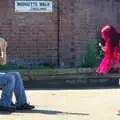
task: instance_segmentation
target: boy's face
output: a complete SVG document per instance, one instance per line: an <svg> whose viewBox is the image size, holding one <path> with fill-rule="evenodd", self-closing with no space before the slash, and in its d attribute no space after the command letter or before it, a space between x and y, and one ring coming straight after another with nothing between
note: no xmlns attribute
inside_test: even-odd
<svg viewBox="0 0 120 120"><path fill-rule="evenodd" d="M4 64L3 63L3 59L0 55L0 65Z"/></svg>

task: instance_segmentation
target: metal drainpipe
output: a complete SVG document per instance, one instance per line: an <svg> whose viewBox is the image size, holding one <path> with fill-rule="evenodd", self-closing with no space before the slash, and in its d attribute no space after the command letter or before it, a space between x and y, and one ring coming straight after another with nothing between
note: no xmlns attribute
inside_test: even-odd
<svg viewBox="0 0 120 120"><path fill-rule="evenodd" d="M60 67L60 37L59 39L60 35L60 2L61 1L57 0L57 66Z"/></svg>

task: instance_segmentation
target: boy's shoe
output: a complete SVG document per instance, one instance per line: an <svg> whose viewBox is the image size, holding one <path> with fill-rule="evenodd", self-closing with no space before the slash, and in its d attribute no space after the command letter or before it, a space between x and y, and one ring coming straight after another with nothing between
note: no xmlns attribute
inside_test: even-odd
<svg viewBox="0 0 120 120"><path fill-rule="evenodd" d="M36 107L34 105L30 105L27 103L24 104L20 105L16 105L16 110L31 110Z"/></svg>
<svg viewBox="0 0 120 120"><path fill-rule="evenodd" d="M15 107L16 105L12 102L11 101L11 106Z"/></svg>
<svg viewBox="0 0 120 120"><path fill-rule="evenodd" d="M1 106L0 107L0 111L13 112L17 109L16 108L12 106L11 107Z"/></svg>

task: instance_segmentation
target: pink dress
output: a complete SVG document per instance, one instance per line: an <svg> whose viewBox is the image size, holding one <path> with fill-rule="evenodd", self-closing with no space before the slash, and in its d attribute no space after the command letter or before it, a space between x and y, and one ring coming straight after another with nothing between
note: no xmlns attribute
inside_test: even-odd
<svg viewBox="0 0 120 120"><path fill-rule="evenodd" d="M97 69L96 72L104 74L108 73L111 68L112 68L120 72L120 47L119 46L115 48L113 54L113 55L111 58L109 54L105 53L105 55L101 63Z"/></svg>
<svg viewBox="0 0 120 120"><path fill-rule="evenodd" d="M106 43L104 44L106 44L105 47L106 48L104 57L101 63L97 69L96 72L99 73L104 74L108 73L111 68L113 68L118 71L120 72L120 31L116 30L111 26L109 25L107 25L102 29L101 34L103 36ZM113 48L113 44L109 44L112 42L110 41L115 42L116 40L118 41L116 46L114 47ZM111 38L112 35L114 35L114 38Z"/></svg>

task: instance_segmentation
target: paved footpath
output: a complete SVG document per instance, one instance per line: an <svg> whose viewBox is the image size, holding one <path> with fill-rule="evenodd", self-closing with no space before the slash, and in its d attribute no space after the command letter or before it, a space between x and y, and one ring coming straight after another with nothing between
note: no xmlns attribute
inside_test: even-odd
<svg viewBox="0 0 120 120"><path fill-rule="evenodd" d="M114 89L87 89L67 90L26 90L26 93L30 101L30 103L36 105L36 107L34 110L30 111L18 111L11 114L5 113L0 113L0 120L120 120L120 116L118 115L116 115L116 111L120 106L120 88L115 88L117 89L112 88Z"/></svg>

